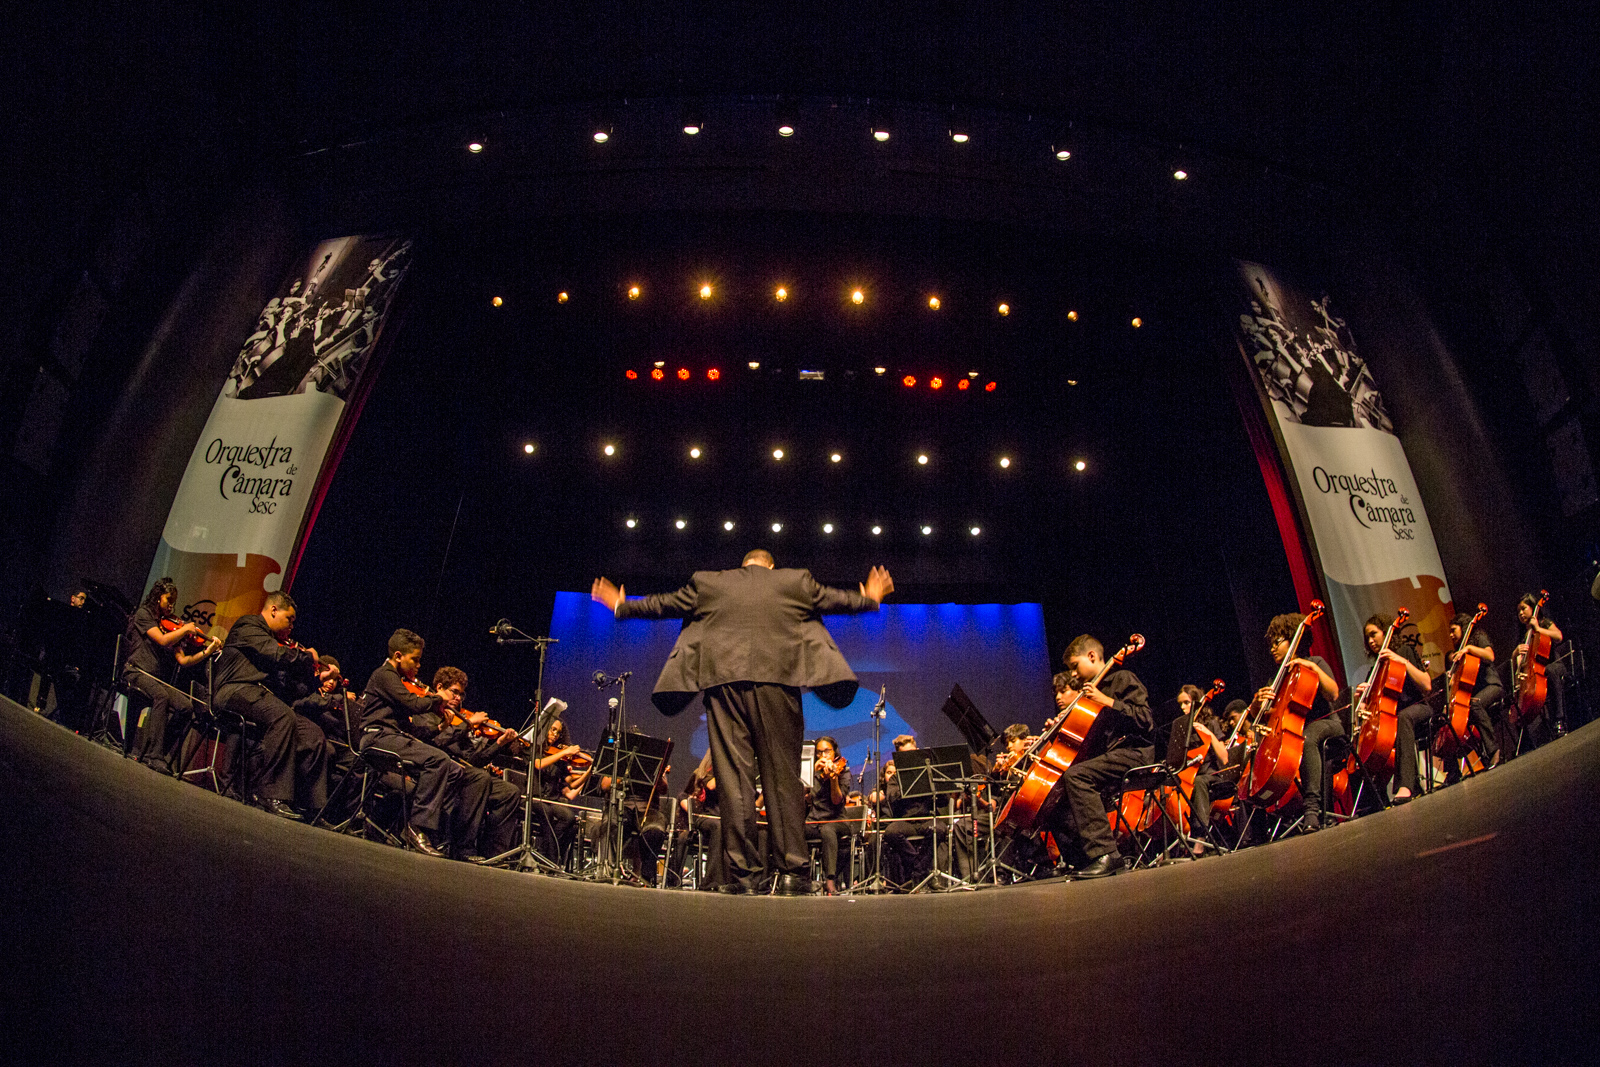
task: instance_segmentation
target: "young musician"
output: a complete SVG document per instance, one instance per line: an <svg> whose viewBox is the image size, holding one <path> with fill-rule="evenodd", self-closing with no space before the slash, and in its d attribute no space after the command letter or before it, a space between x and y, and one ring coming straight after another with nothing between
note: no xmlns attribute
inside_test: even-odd
<svg viewBox="0 0 1600 1067"><path fill-rule="evenodd" d="M875 791L873 800L887 802L891 820L886 823L882 839L882 848L890 865L899 877L899 884L908 888L926 874L933 859L933 851L929 840L932 830L933 805L927 797L904 798L892 755L883 768L883 783L881 791ZM893 739L894 752L912 751L918 747L915 737L910 734L902 734ZM922 846L911 842L910 837L924 836Z"/></svg>
<svg viewBox="0 0 1600 1067"><path fill-rule="evenodd" d="M580 794L589 775L590 766L578 767L572 761L581 754L581 746L571 743L568 727L563 720L557 719L549 724L542 754L530 757L530 788L537 791L533 807L540 817L538 829L541 853L552 862L561 865L577 834L578 818L570 806Z"/></svg>
<svg viewBox="0 0 1600 1067"><path fill-rule="evenodd" d="M709 890L726 881L726 874L721 843L718 790L709 749L691 776L679 801L680 807L687 816L692 811L693 821L689 828L698 831L707 851L705 875L697 888Z"/></svg>
<svg viewBox="0 0 1600 1067"><path fill-rule="evenodd" d="M1479 662L1469 706L1469 722L1476 730L1478 740L1477 751L1485 767L1494 766L1499 760L1500 752L1489 710L1499 705L1504 693L1501 679L1494 664L1495 653L1489 633L1480 626L1473 629L1465 648L1458 648L1450 654L1450 666L1454 667L1465 656L1475 656ZM1451 622L1449 633L1452 646L1459 646L1467 627L1471 625L1473 616L1467 613L1459 613ZM1409 773L1409 779L1401 779L1407 796L1414 794L1418 786L1415 756L1411 760L1401 762L1401 774ZM1397 763L1401 758L1397 733ZM1395 797L1401 798L1398 789Z"/></svg>
<svg viewBox="0 0 1600 1067"><path fill-rule="evenodd" d="M840 757L837 742L830 735L816 739L814 749L813 782L809 790L806 828L808 839L821 840L825 896L837 895L839 841L842 835L848 840L852 826L845 821L847 802L852 785L852 779L847 763Z"/></svg>
<svg viewBox="0 0 1600 1067"><path fill-rule="evenodd" d="M1298 665L1310 669L1316 676L1318 685L1312 706L1306 714L1300 767L1299 788L1305 811L1297 828L1302 834L1322 828L1323 761L1321 745L1325 741L1346 731L1346 726L1332 711L1332 702L1338 697L1339 687L1327 662L1318 656L1300 657L1289 646L1304 617L1299 612L1275 616L1270 622L1265 637L1274 662L1281 667L1288 656L1291 667ZM1256 693L1255 701L1270 704L1274 696L1273 687L1265 686ZM1308 628L1304 641L1309 646L1311 636Z"/></svg>
<svg viewBox="0 0 1600 1067"><path fill-rule="evenodd" d="M1564 688L1567 674L1565 664L1553 656L1546 666L1547 693L1544 714L1530 721L1526 729L1535 748L1553 739L1558 730L1565 730ZM1552 651L1564 640L1563 631L1550 615L1547 608L1539 610L1537 623L1534 622L1534 611L1539 599L1536 594L1528 593L1518 603L1517 613L1519 624L1526 630L1530 627L1550 639ZM1519 667L1527 654L1527 645L1520 642L1513 651L1513 665ZM1511 701L1517 700L1517 693L1511 693Z"/></svg>
<svg viewBox="0 0 1600 1067"><path fill-rule="evenodd" d="M1098 685L1093 681L1105 665L1103 644L1086 633L1072 640L1063 657L1073 676L1068 682L1075 688L1058 695L1058 703L1070 707L1076 700L1087 699L1103 706L1097 715L1108 716L1104 749L1077 758L1062 779L1063 795L1046 820L1064 856L1072 845L1080 849L1087 862L1075 871L1075 878L1097 878L1117 874L1123 865L1100 793L1117 785L1127 770L1154 762L1154 726L1145 687L1133 672L1122 667L1108 672Z"/></svg>
<svg viewBox="0 0 1600 1067"><path fill-rule="evenodd" d="M515 785L489 773L483 765L502 752L516 736L513 730L503 729L495 740L487 741L473 731L490 719L485 712L464 712L462 705L469 678L464 670L450 666L441 666L434 674L433 687L439 698L438 712L412 718L419 737L427 728L437 726L437 731L426 740L461 762L467 777L469 792L485 791L487 795L481 827L466 827L463 847L470 859L481 842L480 856L497 856L514 848L516 836L516 816L521 806L522 794ZM454 726L445 725L452 719L457 720Z"/></svg>
<svg viewBox="0 0 1600 1067"><path fill-rule="evenodd" d="M1224 729L1208 705L1195 709L1205 695L1196 685L1183 685L1177 697L1179 716L1172 722L1166 761L1169 766L1184 769L1188 766L1191 750L1200 749L1199 764L1188 799L1190 804L1190 833L1193 838L1192 853L1196 856L1203 854L1209 831L1213 797L1230 795L1237 780L1237 771L1230 782L1220 774L1229 765L1229 751L1220 739ZM1194 715L1191 732L1190 715Z"/></svg>
<svg viewBox="0 0 1600 1067"><path fill-rule="evenodd" d="M1406 675L1399 701L1400 708L1397 713L1395 759L1397 788L1393 791L1396 803L1409 799L1417 790L1416 725L1429 721L1434 709L1426 700L1432 691L1432 678L1422 664L1420 654L1413 643L1396 641L1379 658L1385 635L1394 620L1389 615L1375 614L1364 623L1363 634L1367 655L1389 661L1399 660L1404 666ZM1364 694L1357 692L1353 699L1359 703Z"/></svg>
<svg viewBox="0 0 1600 1067"><path fill-rule="evenodd" d="M264 728L251 794L255 803L268 812L290 819L302 818L297 810L315 812L324 807L327 797L327 741L319 726L294 712L285 699L285 686L314 673L318 664L317 652L290 641L297 617L295 601L281 589L268 594L261 614L242 616L233 625L218 657L214 673L214 702Z"/></svg>
<svg viewBox="0 0 1600 1067"><path fill-rule="evenodd" d="M404 628L395 630L388 643L388 657L368 678L362 700L362 735L358 743L361 752L376 746L419 765L409 823L401 833L407 843L427 856L445 856L452 844L468 845L481 822L489 791L481 781L469 780L466 770L445 752L421 739L417 734L436 735L428 718L441 701L431 690L421 695L406 686L417 677L425 642L418 634Z"/></svg>
<svg viewBox="0 0 1600 1067"><path fill-rule="evenodd" d="M170 751L166 738L171 710L177 710L181 726L194 710L187 694L172 684L175 669L200 663L220 649L220 644L207 639L199 650L185 649L185 644L204 637L204 631L191 621L164 628L163 621L171 620L176 598L176 584L169 576L156 581L144 601L129 620L124 636L125 656L120 677L126 687L143 695L150 704L125 732L133 738L128 755L155 769L171 774Z"/></svg>

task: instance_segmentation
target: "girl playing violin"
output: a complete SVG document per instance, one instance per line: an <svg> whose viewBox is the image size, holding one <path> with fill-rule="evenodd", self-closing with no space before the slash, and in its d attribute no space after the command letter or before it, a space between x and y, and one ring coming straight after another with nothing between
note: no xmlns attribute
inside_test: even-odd
<svg viewBox="0 0 1600 1067"><path fill-rule="evenodd" d="M845 821L845 811L852 783L848 763L840 756L836 740L831 735L817 738L814 747L813 782L809 791L806 830L808 839L821 841L824 879L824 894L837 895L837 871L840 836L849 836L851 825Z"/></svg>
<svg viewBox="0 0 1600 1067"><path fill-rule="evenodd" d="M175 709L184 723L192 713L192 704L187 695L170 684L174 669L200 663L220 649L220 642L207 638L204 631L193 622L177 623L173 617L177 588L172 577L162 577L152 587L142 604L130 619L124 636L125 657L121 674L124 686L146 697L150 704L139 718L137 727L126 732L133 738L128 755L163 773L171 773L169 747L166 740L170 712Z"/></svg>
<svg viewBox="0 0 1600 1067"><path fill-rule="evenodd" d="M578 745L571 743L567 724L559 719L549 725L544 745L538 750L541 754L530 757L530 788L537 791L533 806L539 817L538 831L542 855L559 865L576 836L577 817L570 805L580 795L593 769L593 761Z"/></svg>

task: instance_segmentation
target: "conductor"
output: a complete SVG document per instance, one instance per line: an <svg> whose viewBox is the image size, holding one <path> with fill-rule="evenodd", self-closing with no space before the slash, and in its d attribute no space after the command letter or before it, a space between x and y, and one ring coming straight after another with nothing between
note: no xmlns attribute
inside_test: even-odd
<svg viewBox="0 0 1600 1067"><path fill-rule="evenodd" d="M719 789L722 839L729 880L718 891L749 893L764 864L757 848L755 787L758 768L765 795L771 839L777 866L776 894L793 896L806 892L805 794L799 775L804 723L799 688L808 687L833 708L847 707L857 691L858 681L822 623L820 615L873 612L895 586L886 568L874 567L857 593L820 585L806 569L776 569L773 556L763 548L749 551L738 569L698 572L678 591L628 600L623 589L602 577L593 582L591 597L611 608L618 619L684 619L684 624L651 696L663 715L680 713L698 693L704 693L712 764Z"/></svg>

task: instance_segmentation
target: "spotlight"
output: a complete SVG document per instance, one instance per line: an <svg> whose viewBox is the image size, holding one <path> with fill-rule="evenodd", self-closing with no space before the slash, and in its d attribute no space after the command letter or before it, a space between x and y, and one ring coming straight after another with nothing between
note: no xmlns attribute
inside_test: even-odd
<svg viewBox="0 0 1600 1067"><path fill-rule="evenodd" d="M629 287L627 295L630 300L637 300L641 294L641 290L639 286L635 285Z"/></svg>
<svg viewBox="0 0 1600 1067"><path fill-rule="evenodd" d="M941 389L944 384L943 378L935 376L929 382L931 388L935 390Z"/></svg>
<svg viewBox="0 0 1600 1067"><path fill-rule="evenodd" d="M886 367L880 366L876 366L873 368L875 375L881 376L886 373Z"/></svg>
<svg viewBox="0 0 1600 1067"><path fill-rule="evenodd" d="M974 537L980 536L981 528L977 526L972 526L969 530L970 535Z"/></svg>
<svg viewBox="0 0 1600 1067"><path fill-rule="evenodd" d="M593 136L593 140L597 143L603 144L608 141L610 135L608 131L604 129L599 129L594 131Z"/></svg>
<svg viewBox="0 0 1600 1067"><path fill-rule="evenodd" d="M1134 317L1131 321L1132 327L1136 329L1142 327L1142 319L1139 317Z"/></svg>
<svg viewBox="0 0 1600 1067"><path fill-rule="evenodd" d="M832 523L825 523L822 527L823 534L830 534L834 532L834 527Z"/></svg>
<svg viewBox="0 0 1600 1067"><path fill-rule="evenodd" d="M665 368L665 361L659 360L654 362L653 366L657 368Z"/></svg>
<svg viewBox="0 0 1600 1067"><path fill-rule="evenodd" d="M613 456L616 450L613 444L608 443L603 448L604 455L608 456Z"/></svg>
<svg viewBox="0 0 1600 1067"><path fill-rule="evenodd" d="M626 527L629 529L634 529L637 525L637 520L633 518L628 518L625 523Z"/></svg>
<svg viewBox="0 0 1600 1067"><path fill-rule="evenodd" d="M689 451L690 458L697 459L701 457L703 451L698 447L692 447Z"/></svg>
<svg viewBox="0 0 1600 1067"><path fill-rule="evenodd" d="M1077 322L1079 317L1077 310L1069 310L1067 317L1070 322Z"/></svg>
<svg viewBox="0 0 1600 1067"><path fill-rule="evenodd" d="M903 385L908 388L913 388L916 384L916 378L911 375L906 375L902 380Z"/></svg>
<svg viewBox="0 0 1600 1067"><path fill-rule="evenodd" d="M1075 461L1073 465L1076 471L1081 472L1085 471L1087 466L1086 461L1080 459Z"/></svg>
<svg viewBox="0 0 1600 1067"><path fill-rule="evenodd" d="M842 454L835 452L830 455L830 462L837 464L842 461Z"/></svg>
<svg viewBox="0 0 1600 1067"><path fill-rule="evenodd" d="M931 525L923 525L920 530L924 536L929 536L933 531Z"/></svg>
<svg viewBox="0 0 1600 1067"><path fill-rule="evenodd" d="M1075 387L1078 383L1078 379L1067 379L1067 383L1069 387Z"/></svg>
<svg viewBox="0 0 1600 1067"><path fill-rule="evenodd" d="M920 465L926 465L930 458L925 454L919 454L917 457L917 463Z"/></svg>
<svg viewBox="0 0 1600 1067"><path fill-rule="evenodd" d="M790 137L794 134L795 130L793 125L788 123L784 123L778 126L778 134L783 137Z"/></svg>
<svg viewBox="0 0 1600 1067"><path fill-rule="evenodd" d="M651 377L653 380L660 381L664 379L665 375L663 369L658 367L651 370Z"/></svg>
<svg viewBox="0 0 1600 1067"><path fill-rule="evenodd" d="M787 300L789 294L787 288L783 286L779 286L775 289L774 296L775 300L782 302Z"/></svg>
<svg viewBox="0 0 1600 1067"><path fill-rule="evenodd" d="M890 138L890 133L886 129L874 128L872 132L873 138L880 143L887 142Z"/></svg>
<svg viewBox="0 0 1600 1067"><path fill-rule="evenodd" d="M985 391L992 392L996 390L998 384L994 381L989 381L985 386Z"/></svg>
<svg viewBox="0 0 1600 1067"><path fill-rule="evenodd" d="M975 379L979 376L979 372L975 370L970 370L967 374L968 379Z"/></svg>
<svg viewBox="0 0 1600 1067"><path fill-rule="evenodd" d="M958 390L964 391L969 388L970 382L965 378L958 380L957 385Z"/></svg>
<svg viewBox="0 0 1600 1067"><path fill-rule="evenodd" d="M851 300L854 304L861 305L864 301L864 292L860 289L854 289L851 294Z"/></svg>
<svg viewBox="0 0 1600 1067"><path fill-rule="evenodd" d="M565 291L562 291L558 293L557 299L558 303L564 304L569 301L569 293Z"/></svg>
<svg viewBox="0 0 1600 1067"><path fill-rule="evenodd" d="M497 295L491 298L491 305L497 308L503 306L503 298Z"/></svg>
<svg viewBox="0 0 1600 1067"><path fill-rule="evenodd" d="M534 453L536 447L531 443L526 443L523 447L524 453L530 455Z"/></svg>
<svg viewBox="0 0 1600 1067"><path fill-rule="evenodd" d="M759 361L749 361L747 365L750 370L759 370L761 365Z"/></svg>
<svg viewBox="0 0 1600 1067"><path fill-rule="evenodd" d="M690 377L690 371L686 368L679 368L677 372L677 377L681 380L688 380Z"/></svg>
<svg viewBox="0 0 1600 1067"><path fill-rule="evenodd" d="M1174 179L1180 181L1186 180L1189 176L1186 170L1178 169L1173 172Z"/></svg>
<svg viewBox="0 0 1600 1067"><path fill-rule="evenodd" d="M712 295L713 290L711 284L702 284L699 290L700 299L704 300L709 299Z"/></svg>
<svg viewBox="0 0 1600 1067"><path fill-rule="evenodd" d="M775 107L773 117L777 123L777 131L780 136L786 138L794 135L798 119L798 101L792 98L779 99Z"/></svg>
<svg viewBox="0 0 1600 1067"><path fill-rule="evenodd" d="M628 369L625 373L625 377L629 380L636 380L638 376L637 372L632 369Z"/></svg>
<svg viewBox="0 0 1600 1067"><path fill-rule="evenodd" d="M475 154L481 153L483 151L484 145L480 142L473 141L466 146L469 152Z"/></svg>
<svg viewBox="0 0 1600 1067"><path fill-rule="evenodd" d="M717 368L709 368L707 371L707 376L708 380L716 381L720 379L720 370Z"/></svg>
<svg viewBox="0 0 1600 1067"><path fill-rule="evenodd" d="M931 295L928 300L928 306L932 309L936 310L940 308L941 304L940 298L936 295Z"/></svg>
<svg viewBox="0 0 1600 1067"><path fill-rule="evenodd" d="M877 536L881 535L882 530L881 526L875 525L871 528L871 532L873 536Z"/></svg>
<svg viewBox="0 0 1600 1067"><path fill-rule="evenodd" d="M1056 147L1054 152L1055 158L1061 161L1065 161L1071 158L1071 151L1065 148Z"/></svg>
<svg viewBox="0 0 1600 1067"><path fill-rule="evenodd" d="M999 466L1004 469L1010 467L1012 460L1007 456L1002 456L999 460Z"/></svg>
<svg viewBox="0 0 1600 1067"><path fill-rule="evenodd" d="M782 529L782 522L773 522L770 528L773 533L779 533Z"/></svg>
<svg viewBox="0 0 1600 1067"><path fill-rule="evenodd" d="M1003 302L998 305L997 310L998 314L1004 317L1009 315L1011 310L1009 304Z"/></svg>
<svg viewBox="0 0 1600 1067"><path fill-rule="evenodd" d="M723 523L723 530L730 532L734 529L735 525L733 521L730 520Z"/></svg>
<svg viewBox="0 0 1600 1067"><path fill-rule="evenodd" d="M692 122L686 124L683 128L683 132L687 135L693 136L698 134L701 130L701 126Z"/></svg>
<svg viewBox="0 0 1600 1067"><path fill-rule="evenodd" d="M772 456L774 460L781 461L784 457L784 452L782 448L773 449Z"/></svg>
<svg viewBox="0 0 1600 1067"><path fill-rule="evenodd" d="M676 520L674 524L676 529L681 530L685 529L686 525L686 521L680 518Z"/></svg>
<svg viewBox="0 0 1600 1067"><path fill-rule="evenodd" d="M956 132L952 131L950 136L953 142L960 144L965 144L969 142L970 138L968 134L963 132Z"/></svg>

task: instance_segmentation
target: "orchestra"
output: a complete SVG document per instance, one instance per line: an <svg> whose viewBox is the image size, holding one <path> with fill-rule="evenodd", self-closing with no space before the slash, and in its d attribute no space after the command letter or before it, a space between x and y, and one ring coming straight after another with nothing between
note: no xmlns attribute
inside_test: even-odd
<svg viewBox="0 0 1600 1067"><path fill-rule="evenodd" d="M1410 801L1427 786L1455 782L1560 735L1566 724L1561 629L1547 608L1548 594L1528 594L1514 608L1520 639L1502 665L1484 623L1489 607L1450 620L1446 653L1430 662L1408 611L1373 614L1363 626L1367 679L1345 689L1312 645L1321 603L1273 617L1264 636L1277 673L1248 700L1233 700L1220 717L1210 703L1223 689L1184 684L1160 721L1139 678L1125 661L1145 645L1139 634L1109 658L1100 639L1084 633L1069 643L1053 681L1054 709L1042 728L1012 722L975 756L976 774L959 794L905 796L894 756L920 750L914 734L900 734L883 755L856 747L860 778L834 735L817 736L804 797L804 828L820 895L998 884L1041 878L1097 879L1141 863L1197 860ZM118 678L131 703L124 732L125 756L180 778L196 753L197 712L213 705L244 725L228 743L240 798L282 818L325 826L362 825L325 816L330 774L358 780L380 750L404 769L384 779L394 840L423 855L473 861L514 852L528 789L532 837L551 871L579 877L611 846L600 810L608 784L557 713L538 740L465 705L469 678L458 666L438 666L427 685L418 681L426 642L412 630L399 628L359 694L350 688L336 658L294 642L298 607L280 590L223 633L174 616L177 585L162 578L126 620ZM625 884L706 890L729 885L713 760L707 750L680 795L669 794L664 758L653 791L623 798ZM1162 797L1121 794L1130 772L1156 765L1157 733L1167 744ZM746 891L782 892L764 804L755 823L766 872ZM1349 795L1354 775L1366 784L1361 812Z"/></svg>

